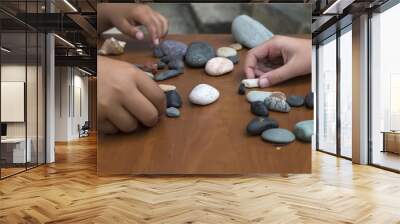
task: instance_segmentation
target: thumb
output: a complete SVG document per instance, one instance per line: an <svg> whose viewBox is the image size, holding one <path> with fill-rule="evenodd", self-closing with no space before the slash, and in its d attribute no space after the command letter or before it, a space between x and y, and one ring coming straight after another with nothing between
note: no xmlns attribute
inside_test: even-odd
<svg viewBox="0 0 400 224"><path fill-rule="evenodd" d="M136 39L141 40L144 38L144 34L143 33L139 28L134 26L126 20L122 20L115 26L123 33L131 37Z"/></svg>
<svg viewBox="0 0 400 224"><path fill-rule="evenodd" d="M290 68L289 68L288 64L287 64L278 68L265 73L259 77L259 86L264 88L265 87L269 87L287 80L291 78Z"/></svg>

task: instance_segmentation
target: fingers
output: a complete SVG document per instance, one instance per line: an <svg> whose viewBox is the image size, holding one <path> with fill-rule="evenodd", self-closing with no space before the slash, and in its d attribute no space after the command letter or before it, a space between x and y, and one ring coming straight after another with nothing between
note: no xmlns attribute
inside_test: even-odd
<svg viewBox="0 0 400 224"><path fill-rule="evenodd" d="M247 55L245 60L244 69L247 78L254 78L256 77L255 70L256 67L258 62L262 60L264 58L268 56L269 52L269 48L271 45L268 40L265 43L250 50Z"/></svg>
<svg viewBox="0 0 400 224"><path fill-rule="evenodd" d="M287 80L291 78L290 65L286 65L288 64L285 65L280 67L276 69L270 71L261 75L260 74L259 82L259 86L262 87L262 88L271 86Z"/></svg>
<svg viewBox="0 0 400 224"><path fill-rule="evenodd" d="M125 109L120 105L113 107L113 109L109 111L109 116L108 116L111 123L117 128L123 132L128 133L133 131L138 127L138 123L136 119Z"/></svg>
<svg viewBox="0 0 400 224"><path fill-rule="evenodd" d="M166 104L166 100L165 93L160 89L156 83L144 75L142 75L137 77L138 82L137 87L140 92L154 105L157 110L159 115L163 114L165 112Z"/></svg>
<svg viewBox="0 0 400 224"><path fill-rule="evenodd" d="M114 134L118 132L118 128L113 125L110 121L106 120L103 121L99 123L100 125L100 129L103 133L108 134Z"/></svg>
<svg viewBox="0 0 400 224"><path fill-rule="evenodd" d="M119 21L116 25L116 27L123 33L131 37L136 39L141 40L144 38L144 34L143 33L139 28L134 26L125 19Z"/></svg>

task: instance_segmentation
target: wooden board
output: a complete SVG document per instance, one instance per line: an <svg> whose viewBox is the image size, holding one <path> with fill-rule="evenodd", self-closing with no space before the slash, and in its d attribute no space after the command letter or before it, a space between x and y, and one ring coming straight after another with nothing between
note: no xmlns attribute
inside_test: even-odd
<svg viewBox="0 0 400 224"><path fill-rule="evenodd" d="M248 123L254 116L250 113L250 106L244 95L237 95L238 86L244 74L242 70L246 53L246 49L239 51L241 61L231 73L220 77L212 77L205 74L203 69L197 69L185 68L185 73L178 77L160 82L160 83L176 85L179 92L183 99L183 105L181 109L181 117L177 119L162 117L157 127L129 134L105 135L100 135L98 139L98 175L123 174L237 174L260 173L311 173L311 144L304 143L297 141L285 146L277 147L269 143L264 142L260 137L248 137L245 130ZM201 83L206 83L215 87L220 91L221 95L217 102L211 105L202 107L193 105L188 101L188 95L192 88ZM125 54L113 58L135 63L140 63L156 59L152 57L151 45L131 40L127 45ZM281 127L292 130L296 122L313 118L313 111L305 108L295 108L289 113L270 112L270 116L278 121ZM303 76L270 88L265 88L266 91L281 91L287 94L305 95L311 88L311 76ZM230 45L233 41L230 35L169 35L168 39L177 40L187 43L194 41L208 41L216 48Z"/></svg>

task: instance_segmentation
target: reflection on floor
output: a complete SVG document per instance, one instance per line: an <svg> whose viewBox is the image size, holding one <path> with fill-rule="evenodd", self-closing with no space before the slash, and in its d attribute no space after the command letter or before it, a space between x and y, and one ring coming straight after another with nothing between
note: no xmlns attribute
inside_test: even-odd
<svg viewBox="0 0 400 224"><path fill-rule="evenodd" d="M96 172L96 138L90 137L66 144L57 144L56 164L46 165L0 181L0 223L41 223L45 222L64 223L386 223L400 223L400 200L394 200L400 197L400 175L369 166L354 165L349 161L318 152L313 152L313 174L291 175L286 178L279 175L223 176L129 176L97 177Z"/></svg>
<svg viewBox="0 0 400 224"><path fill-rule="evenodd" d="M400 171L400 155L395 153L389 152L383 152L376 150L373 154L373 163L381 166L386 167Z"/></svg>

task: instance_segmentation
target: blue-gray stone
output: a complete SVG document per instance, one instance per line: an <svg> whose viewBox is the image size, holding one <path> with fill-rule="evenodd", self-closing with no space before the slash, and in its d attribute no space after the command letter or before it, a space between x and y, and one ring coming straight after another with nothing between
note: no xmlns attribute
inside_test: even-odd
<svg viewBox="0 0 400 224"><path fill-rule="evenodd" d="M161 43L160 47L164 55L170 56L171 57L175 57L182 58L185 56L187 49L187 45L181 42L172 40L166 40Z"/></svg>
<svg viewBox="0 0 400 224"><path fill-rule="evenodd" d="M194 67L204 67L204 66L211 58L215 57L215 51L214 49L209 43L205 42L198 41L196 42L192 42L189 46L186 53L185 57L185 61L189 66Z"/></svg>
<svg viewBox="0 0 400 224"><path fill-rule="evenodd" d="M286 100L286 101L290 106L295 107L300 107L304 105L304 97L302 96L293 95L289 96Z"/></svg>
<svg viewBox="0 0 400 224"><path fill-rule="evenodd" d="M172 78L177 76L183 73L183 71L181 70L168 70L163 72L162 72L155 77L154 80L159 81L160 81Z"/></svg>
<svg viewBox="0 0 400 224"><path fill-rule="evenodd" d="M280 128L273 128L264 131L261 136L263 140L273 143L282 144L287 144L293 142L295 139L295 135L290 131L286 129Z"/></svg>
<svg viewBox="0 0 400 224"><path fill-rule="evenodd" d="M252 18L246 15L240 15L235 18L232 23L232 34L235 40L240 43L249 48L253 48L270 39L273 35L273 33L260 23Z"/></svg>
<svg viewBox="0 0 400 224"><path fill-rule="evenodd" d="M306 95L305 100L305 104L307 108L312 109L313 109L314 101L314 96L313 92L310 92Z"/></svg>
<svg viewBox="0 0 400 224"><path fill-rule="evenodd" d="M175 118L180 116L180 112L179 109L178 109L174 107L168 107L166 110L166 114L168 117Z"/></svg>
<svg viewBox="0 0 400 224"><path fill-rule="evenodd" d="M256 115L259 116L267 117L269 113L267 108L263 101L254 101L256 102L251 102L251 112Z"/></svg>
<svg viewBox="0 0 400 224"><path fill-rule="evenodd" d="M164 63L167 63L165 64L169 63L170 59L170 56L164 55L166 56L161 57L160 60L161 61Z"/></svg>
<svg viewBox="0 0 400 224"><path fill-rule="evenodd" d="M166 101L167 107L171 107L180 108L182 104L182 100L179 94L176 90L165 91L166 99Z"/></svg>
<svg viewBox="0 0 400 224"><path fill-rule="evenodd" d="M286 101L276 97L269 97L265 98L264 102L268 109L273 110L271 111L283 112L287 113L288 112L292 109L291 108L290 106Z"/></svg>
<svg viewBox="0 0 400 224"><path fill-rule="evenodd" d="M234 55L236 56L230 56L226 58L230 60L233 62L231 63L237 64L239 61L239 55Z"/></svg>
<svg viewBox="0 0 400 224"><path fill-rule="evenodd" d="M271 92L262 91L252 90L254 91L249 91L246 95L247 100L250 102L260 101L264 101L267 97L271 96Z"/></svg>
<svg viewBox="0 0 400 224"><path fill-rule="evenodd" d="M160 46L155 46L153 50L153 55L158 58L160 58L164 56L164 52L163 54L161 47L160 49Z"/></svg>
<svg viewBox="0 0 400 224"><path fill-rule="evenodd" d="M294 131L293 131L297 139L298 139L305 142L311 142L312 137L313 133L314 125L314 120L307 120L299 122L295 125Z"/></svg>
<svg viewBox="0 0 400 224"><path fill-rule="evenodd" d="M158 61L157 64L157 69L160 70L165 68L166 66L166 64L164 62L160 61Z"/></svg>
<svg viewBox="0 0 400 224"><path fill-rule="evenodd" d="M184 64L182 60L183 59L174 59L170 61L169 60L168 67L169 69L174 70L183 70L184 68Z"/></svg>
<svg viewBox="0 0 400 224"><path fill-rule="evenodd" d="M256 117L251 120L247 126L246 130L249 135L259 135L264 131L268 129L274 128L278 128L279 126L278 122L270 118L264 117Z"/></svg>

